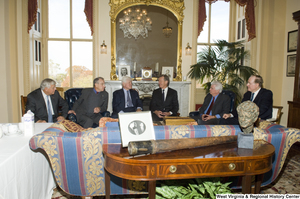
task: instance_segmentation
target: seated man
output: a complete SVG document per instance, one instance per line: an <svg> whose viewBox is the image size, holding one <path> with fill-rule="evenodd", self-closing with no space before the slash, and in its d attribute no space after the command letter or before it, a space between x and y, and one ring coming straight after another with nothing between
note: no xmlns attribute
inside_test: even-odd
<svg viewBox="0 0 300 199"><path fill-rule="evenodd" d="M273 99L273 95L272 91L263 88L263 80L261 76L257 75L252 75L248 80L247 86L248 90L244 95L242 102L249 100L255 103L259 108L259 115L258 117L264 120L268 119L272 117ZM236 111L235 111L231 114L224 114L221 124L226 124L237 125L238 123L238 115Z"/></svg>
<svg viewBox="0 0 300 199"><path fill-rule="evenodd" d="M161 75L159 78L158 85L159 83L159 88L153 91L152 98L150 104L150 109L152 113L152 117L153 121L161 121L166 116L177 116L177 114L179 107L177 92L177 91L169 87L169 76L165 75Z"/></svg>
<svg viewBox="0 0 300 199"><path fill-rule="evenodd" d="M132 89L132 80L129 76L124 76L122 79L122 89L114 91L113 94L113 100L112 104L113 108L112 118L118 118L118 113L142 111L142 109L143 105L141 100L140 100L138 92L136 90Z"/></svg>
<svg viewBox="0 0 300 199"><path fill-rule="evenodd" d="M34 113L34 118L35 122L40 123L50 123L63 120L67 117L68 107L68 106L65 100L59 95L58 91L56 91L56 83L53 79L45 78L41 83L40 88L37 89L28 94L27 98L27 102L25 112L29 110ZM62 115L60 116L59 117L58 110L61 105L62 109Z"/></svg>
<svg viewBox="0 0 300 199"><path fill-rule="evenodd" d="M100 126L99 125L99 121L102 116L101 113L106 111L107 110L108 100L108 93L104 90L105 88L105 83L104 78L100 77L98 77L93 80L94 87L92 88L86 88L82 90L82 93L78 100L74 103L73 108L68 113L72 113L76 115L78 123L85 128L94 127Z"/></svg>
<svg viewBox="0 0 300 199"><path fill-rule="evenodd" d="M199 125L214 125L219 124L220 120L223 116L223 114L228 113L230 110L230 98L227 94L222 94L222 85L221 83L217 81L212 81L210 89L210 93L205 97L204 102L202 106L199 110L200 115L193 118L193 119L197 120Z"/></svg>

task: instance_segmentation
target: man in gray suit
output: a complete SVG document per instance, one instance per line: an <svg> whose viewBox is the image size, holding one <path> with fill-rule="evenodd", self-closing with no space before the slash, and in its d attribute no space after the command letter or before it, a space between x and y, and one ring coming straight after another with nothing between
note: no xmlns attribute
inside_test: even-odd
<svg viewBox="0 0 300 199"><path fill-rule="evenodd" d="M210 93L205 97L204 102L202 106L199 111L199 115L196 119L199 125L214 125L219 124L220 120L223 116L223 114L228 113L230 110L230 99L228 95L224 94L222 94L222 85L221 83L217 81L212 81L210 89Z"/></svg>
<svg viewBox="0 0 300 199"><path fill-rule="evenodd" d="M76 115L78 123L84 127L85 128L87 128L99 125L99 121L102 116L101 113L106 111L107 110L108 100L108 94L105 90L105 83L104 78L100 77L96 77L93 82L94 86L93 88L86 88L82 90L82 93L78 100L74 103L73 108L68 113L72 113Z"/></svg>
<svg viewBox="0 0 300 199"><path fill-rule="evenodd" d="M25 113L29 110L34 113L34 118L35 122L40 123L50 123L63 120L67 117L68 107L68 106L65 100L59 95L58 91L56 91L56 83L53 79L47 78L41 82L40 88L37 89L28 94L27 99L26 108ZM58 112L59 106L63 107L62 108L62 113L60 116Z"/></svg>

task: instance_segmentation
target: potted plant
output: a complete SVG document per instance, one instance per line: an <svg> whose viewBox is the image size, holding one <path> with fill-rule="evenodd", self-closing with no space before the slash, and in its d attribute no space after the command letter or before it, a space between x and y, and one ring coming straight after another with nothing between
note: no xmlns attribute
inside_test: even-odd
<svg viewBox="0 0 300 199"><path fill-rule="evenodd" d="M222 183L219 178L195 178L197 179L177 180L172 180L158 181L156 189L156 199L166 198L171 199L177 198L180 199L206 198L210 198L215 199L217 194L231 194L233 193L229 186L232 182Z"/></svg>
<svg viewBox="0 0 300 199"><path fill-rule="evenodd" d="M257 70L243 64L244 60L249 59L249 52L244 50L242 42L232 42L230 43L224 40L217 40L216 45L211 47L207 45L202 51L198 53L198 63L191 66L188 74L189 78L197 80L202 84L207 93L208 93L212 81L218 81L222 83L224 90L229 90L233 91L236 95L236 103L240 102L242 98L242 95L239 90L245 85L249 77L252 75L258 74ZM204 81L208 81L207 82L203 84Z"/></svg>

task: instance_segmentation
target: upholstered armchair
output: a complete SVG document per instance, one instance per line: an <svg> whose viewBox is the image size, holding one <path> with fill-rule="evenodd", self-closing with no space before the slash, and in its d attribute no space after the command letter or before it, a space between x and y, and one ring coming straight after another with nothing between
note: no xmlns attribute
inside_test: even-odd
<svg viewBox="0 0 300 199"><path fill-rule="evenodd" d="M70 110L72 109L73 105L77 99L81 96L81 93L83 88L71 88L66 91L65 90L64 96L65 94L65 99L67 102ZM67 119L68 119L73 122L77 123L77 120L76 115L72 114L68 114ZM110 112L108 111L104 111L106 112L101 113L103 117L108 117L110 116Z"/></svg>

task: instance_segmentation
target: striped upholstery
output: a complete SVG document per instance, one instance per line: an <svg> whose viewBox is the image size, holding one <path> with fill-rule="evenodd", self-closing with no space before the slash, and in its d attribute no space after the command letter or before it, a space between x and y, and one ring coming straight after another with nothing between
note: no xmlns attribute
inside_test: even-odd
<svg viewBox="0 0 300 199"><path fill-rule="evenodd" d="M104 174L104 160L102 154L102 143L121 143L120 133L118 125L112 125L112 127L100 127L86 131L73 133L71 132L66 132L62 123L56 123L44 131L43 133L33 136L30 141L30 148L35 149L42 148L47 153L57 182L61 189L70 194L82 196L88 196L105 195ZM300 140L300 131L296 129L287 128L264 121L262 121L259 128L256 128L254 133L255 139L262 139L271 142L276 148L272 171L264 175L263 185L269 184L276 179L282 167L288 151L293 143ZM213 125L191 126L183 125L179 126L154 126L156 139L163 139L186 138L235 135L240 132L239 126ZM147 191L147 183L138 181L123 180L117 177L111 176L111 194L123 194L142 193ZM234 180L233 188L238 188L241 182L240 178L235 177Z"/></svg>

